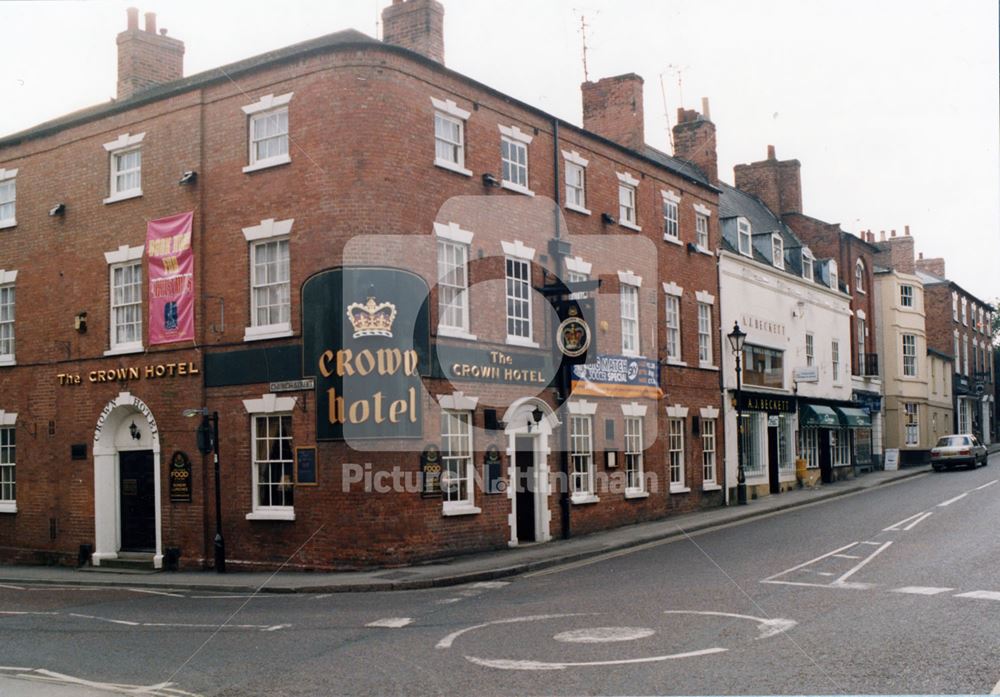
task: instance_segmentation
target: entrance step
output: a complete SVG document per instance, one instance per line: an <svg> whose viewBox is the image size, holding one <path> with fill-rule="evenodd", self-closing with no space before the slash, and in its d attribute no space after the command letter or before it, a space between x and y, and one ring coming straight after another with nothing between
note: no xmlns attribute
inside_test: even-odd
<svg viewBox="0 0 1000 697"><path fill-rule="evenodd" d="M159 572L153 567L153 553L130 553L120 552L117 559L103 559L100 566L90 566L82 567L81 570L88 571L108 571L118 573L149 574Z"/></svg>

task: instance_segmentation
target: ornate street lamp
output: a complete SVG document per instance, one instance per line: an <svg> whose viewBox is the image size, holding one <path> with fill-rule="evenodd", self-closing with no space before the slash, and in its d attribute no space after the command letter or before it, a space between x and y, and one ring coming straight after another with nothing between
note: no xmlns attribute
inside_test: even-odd
<svg viewBox="0 0 1000 697"><path fill-rule="evenodd" d="M219 416L217 411L210 414L206 407L194 409L186 409L182 412L184 417L202 416L202 423L199 428L199 448L204 452L209 451L213 453L214 464L215 504L215 514L216 532L214 540L214 565L217 573L224 573L226 569L226 561L225 544L222 529L221 496L220 466L219 459L219 443L218 428ZM202 434L207 434L210 440L211 451L206 448L202 449Z"/></svg>
<svg viewBox="0 0 1000 697"><path fill-rule="evenodd" d="M741 393L741 376L742 368L741 363L744 344L747 334L740 329L738 322L734 322L733 331L727 336L736 360L736 371L737 383L736 392L737 414L737 439L738 461L737 492L737 504L742 505L747 505L747 493L744 467L742 406Z"/></svg>

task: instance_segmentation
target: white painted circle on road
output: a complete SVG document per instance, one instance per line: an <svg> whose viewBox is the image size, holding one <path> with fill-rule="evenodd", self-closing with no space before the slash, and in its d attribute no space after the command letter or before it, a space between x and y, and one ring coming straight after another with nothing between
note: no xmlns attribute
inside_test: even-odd
<svg viewBox="0 0 1000 697"><path fill-rule="evenodd" d="M607 643L638 640L654 635L656 630L640 627L595 627L567 631L554 635L553 640L570 643Z"/></svg>

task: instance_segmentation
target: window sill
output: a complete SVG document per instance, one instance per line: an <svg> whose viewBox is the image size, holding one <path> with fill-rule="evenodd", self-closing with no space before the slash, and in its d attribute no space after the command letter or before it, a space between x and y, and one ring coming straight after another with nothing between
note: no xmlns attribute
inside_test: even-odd
<svg viewBox="0 0 1000 697"><path fill-rule="evenodd" d="M109 204L134 198L141 197L143 193L141 189L140 189L116 193L102 200L104 204Z"/></svg>
<svg viewBox="0 0 1000 697"><path fill-rule="evenodd" d="M260 510L245 514L246 520L255 521L295 521L295 514L294 510L280 510L272 511Z"/></svg>
<svg viewBox="0 0 1000 697"><path fill-rule="evenodd" d="M687 363L679 359L673 358L668 357L667 362L668 365L683 367L687 367Z"/></svg>
<svg viewBox="0 0 1000 697"><path fill-rule="evenodd" d="M16 359L12 356L4 356L0 358L0 367L7 367L16 365Z"/></svg>
<svg viewBox="0 0 1000 697"><path fill-rule="evenodd" d="M575 205L576 204L566 203L565 206L566 209L585 215L591 215L592 213L589 209Z"/></svg>
<svg viewBox="0 0 1000 697"><path fill-rule="evenodd" d="M663 238L665 242L667 242L679 246L683 246L683 242L680 241L679 237L675 237L667 234L664 234Z"/></svg>
<svg viewBox="0 0 1000 697"><path fill-rule="evenodd" d="M501 182L501 187L508 190L528 196L536 196L533 191L526 187L505 180Z"/></svg>
<svg viewBox="0 0 1000 697"><path fill-rule="evenodd" d="M445 326L439 326L436 333L438 337L445 337L473 341L477 341L477 336L468 332L463 329Z"/></svg>
<svg viewBox="0 0 1000 697"><path fill-rule="evenodd" d="M718 484L714 483L703 483L702 487L702 491L710 492L715 491L721 491L722 487Z"/></svg>
<svg viewBox="0 0 1000 697"><path fill-rule="evenodd" d="M10 219L6 220L0 220L0 229L12 228L16 226L16 219Z"/></svg>
<svg viewBox="0 0 1000 697"><path fill-rule="evenodd" d="M481 513L481 509L475 506L465 504L452 507L446 505L442 510L442 515L447 517L456 516L474 515Z"/></svg>
<svg viewBox="0 0 1000 697"><path fill-rule="evenodd" d="M248 173L286 164L291 163L290 155L284 155L259 161L242 168L242 173Z"/></svg>
<svg viewBox="0 0 1000 697"><path fill-rule="evenodd" d="M645 491L635 490L626 490L624 495L626 499L644 499L649 497L649 492Z"/></svg>
<svg viewBox="0 0 1000 697"><path fill-rule="evenodd" d="M462 175L471 177L473 172L455 163L438 158L435 158L434 165L440 168Z"/></svg>
<svg viewBox="0 0 1000 697"><path fill-rule="evenodd" d="M0 514L5 513L13 514L17 513L17 507L16 502L0 502Z"/></svg>
<svg viewBox="0 0 1000 697"><path fill-rule="evenodd" d="M245 328L244 341L256 341L269 339L291 337L293 334L290 324L278 324L274 325L270 325L251 327Z"/></svg>
<svg viewBox="0 0 1000 697"><path fill-rule="evenodd" d="M641 232L642 230L641 226L628 222L629 221L620 220L619 225L628 229L632 230L636 232Z"/></svg>
<svg viewBox="0 0 1000 697"><path fill-rule="evenodd" d="M539 348L539 344L536 342L528 338L507 335L506 340L506 344L516 346L531 348Z"/></svg>
<svg viewBox="0 0 1000 697"><path fill-rule="evenodd" d="M710 363L699 362L699 368L705 370L719 371L719 367Z"/></svg>
<svg viewBox="0 0 1000 697"><path fill-rule="evenodd" d="M715 253L708 249L700 245L696 244L696 248L699 253L709 256L714 257Z"/></svg>
<svg viewBox="0 0 1000 697"><path fill-rule="evenodd" d="M571 503L575 505L592 504L600 501L599 497L593 494L573 494L570 499Z"/></svg>
<svg viewBox="0 0 1000 697"><path fill-rule="evenodd" d="M104 356L110 356L140 353L144 351L144 346L140 343L135 344L126 344L111 348L103 353Z"/></svg>
<svg viewBox="0 0 1000 697"><path fill-rule="evenodd" d="M690 493L692 490L688 487L681 485L670 484L670 494L677 494Z"/></svg>

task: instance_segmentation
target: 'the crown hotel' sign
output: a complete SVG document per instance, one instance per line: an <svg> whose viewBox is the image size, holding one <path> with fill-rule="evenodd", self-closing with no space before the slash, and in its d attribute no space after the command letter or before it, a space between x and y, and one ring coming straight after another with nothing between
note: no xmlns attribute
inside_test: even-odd
<svg viewBox="0 0 1000 697"><path fill-rule="evenodd" d="M316 274L304 283L302 290L304 376L314 376L317 402L317 440L406 438L422 438L421 375L429 370L429 342L428 287L423 279L408 271L378 267L335 268Z"/></svg>

